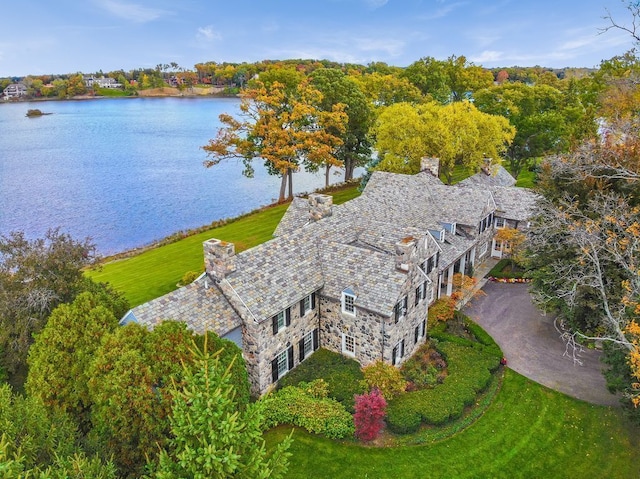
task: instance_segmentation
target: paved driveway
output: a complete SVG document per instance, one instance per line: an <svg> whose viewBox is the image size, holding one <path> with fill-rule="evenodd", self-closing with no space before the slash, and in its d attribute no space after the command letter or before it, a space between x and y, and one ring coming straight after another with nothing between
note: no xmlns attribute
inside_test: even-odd
<svg viewBox="0 0 640 479"><path fill-rule="evenodd" d="M583 365L575 363L571 357L564 356L566 346L554 326L553 317L543 315L532 303L526 284L508 284L488 282L482 290L487 294L478 296L465 306L463 311L483 327L496 341L502 349L510 368L519 373L541 384L574 397L596 404L618 406L618 398L607 391L601 370L604 365L599 361L600 353L594 350L586 350L578 355Z"/></svg>

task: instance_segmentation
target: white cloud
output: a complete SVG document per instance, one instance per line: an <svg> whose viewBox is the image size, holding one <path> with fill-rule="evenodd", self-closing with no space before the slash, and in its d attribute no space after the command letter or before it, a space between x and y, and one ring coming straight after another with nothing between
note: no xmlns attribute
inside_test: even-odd
<svg viewBox="0 0 640 479"><path fill-rule="evenodd" d="M212 25L208 25L204 27L199 27L197 31L197 38L206 41L211 41L220 40L222 37L220 33L214 30Z"/></svg>
<svg viewBox="0 0 640 479"><path fill-rule="evenodd" d="M468 2L458 2L450 4L438 9L432 13L427 15L421 16L421 19L426 20L434 20L439 19L445 17L458 8L459 8L468 4Z"/></svg>
<svg viewBox="0 0 640 479"><path fill-rule="evenodd" d="M389 0L364 0L365 2L370 8L375 9L379 8L387 4Z"/></svg>
<svg viewBox="0 0 640 479"><path fill-rule="evenodd" d="M495 62L499 61L504 60L504 52L491 50L486 50L477 55L473 56L469 59L474 63L480 64L490 62Z"/></svg>
<svg viewBox="0 0 640 479"><path fill-rule="evenodd" d="M396 40L388 38L383 39L381 38L356 38L353 42L356 49L365 52L382 52L391 56L396 56L402 53L405 46L405 42L401 40Z"/></svg>
<svg viewBox="0 0 640 479"><path fill-rule="evenodd" d="M169 11L146 7L142 5L113 0L101 0L99 5L112 14L121 18L137 23L147 23L155 20L170 13Z"/></svg>

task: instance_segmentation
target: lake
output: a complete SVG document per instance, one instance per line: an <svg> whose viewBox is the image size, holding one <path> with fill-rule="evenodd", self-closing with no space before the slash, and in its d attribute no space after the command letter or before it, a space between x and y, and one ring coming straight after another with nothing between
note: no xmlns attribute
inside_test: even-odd
<svg viewBox="0 0 640 479"><path fill-rule="evenodd" d="M208 169L202 166L207 154L200 148L214 137L220 124L218 115L224 112L235 114L239 112L239 100L214 98L136 98L9 103L0 105L0 235L22 229L30 238L41 237L50 227L59 227L79 240L91 236L100 253L106 255L142 246L181 230L203 226L219 219L233 217L273 202L278 196L280 179L269 175L257 160L255 178L242 177L242 163L233 160ZM301 172L294 175L295 193L311 191L324 185L324 175ZM35 107L52 115L26 118L26 111ZM340 181L343 176L333 176L331 181Z"/></svg>

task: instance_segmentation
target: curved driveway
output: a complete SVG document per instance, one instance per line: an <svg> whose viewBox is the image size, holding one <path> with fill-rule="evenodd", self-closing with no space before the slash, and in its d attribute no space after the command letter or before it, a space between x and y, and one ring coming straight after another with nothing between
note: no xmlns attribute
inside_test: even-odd
<svg viewBox="0 0 640 479"><path fill-rule="evenodd" d="M487 294L476 297L463 308L463 312L483 327L496 341L502 349L509 367L515 371L545 386L590 403L611 406L619 405L618 398L606 389L605 380L601 372L604 365L600 362L600 352L593 350L586 350L577 355L582 365L565 355L565 344L554 326L554 317L542 314L533 304L526 284L508 284L489 282L482 289Z"/></svg>

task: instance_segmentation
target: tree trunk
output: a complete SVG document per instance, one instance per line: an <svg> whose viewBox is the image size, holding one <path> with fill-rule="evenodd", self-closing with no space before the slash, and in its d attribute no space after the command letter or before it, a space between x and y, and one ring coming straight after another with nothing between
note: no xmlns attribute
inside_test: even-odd
<svg viewBox="0 0 640 479"><path fill-rule="evenodd" d="M278 201L279 203L284 202L285 196L286 187L288 178L288 176L286 173L282 175L279 196Z"/></svg>
<svg viewBox="0 0 640 479"><path fill-rule="evenodd" d="M287 173L289 183L288 188L289 186L289 190L288 199L292 199L293 197L292 177L292 173L293 173L292 169L289 169Z"/></svg>
<svg viewBox="0 0 640 479"><path fill-rule="evenodd" d="M328 164L326 164L325 167L325 188L328 188L329 186L330 170L332 165Z"/></svg>

